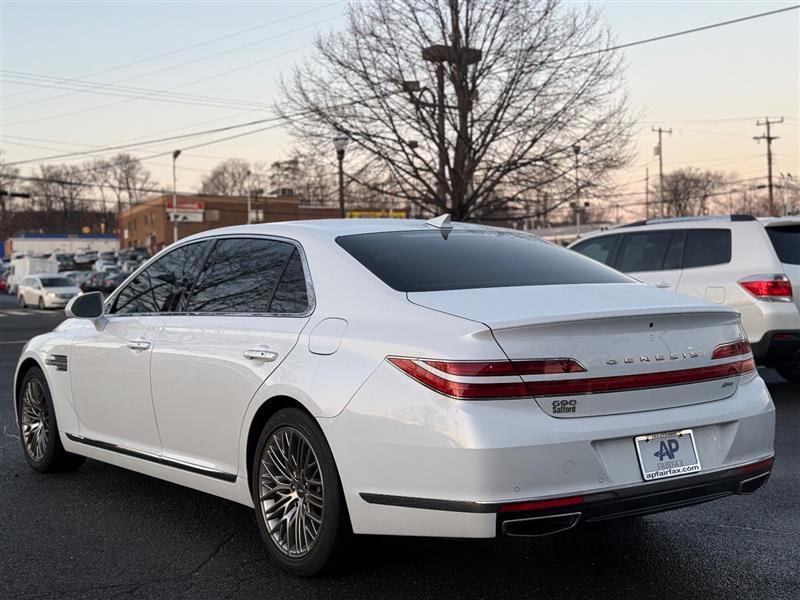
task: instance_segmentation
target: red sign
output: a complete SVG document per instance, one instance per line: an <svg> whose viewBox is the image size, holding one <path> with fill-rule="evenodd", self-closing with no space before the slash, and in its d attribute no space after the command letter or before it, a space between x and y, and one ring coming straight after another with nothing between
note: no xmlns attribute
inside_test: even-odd
<svg viewBox="0 0 800 600"><path fill-rule="evenodd" d="M179 201L177 204L177 211L200 211L204 210L204 203L200 202L192 203ZM173 209L173 205L172 201L168 201L165 207L169 210Z"/></svg>

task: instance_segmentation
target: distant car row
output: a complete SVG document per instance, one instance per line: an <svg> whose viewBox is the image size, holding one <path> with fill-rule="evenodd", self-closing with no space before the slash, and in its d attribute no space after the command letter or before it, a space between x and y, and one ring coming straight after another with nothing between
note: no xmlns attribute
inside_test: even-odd
<svg viewBox="0 0 800 600"><path fill-rule="evenodd" d="M0 263L0 292L19 296L19 287L24 278L32 275L85 273L76 284L82 285L93 272L102 274L103 285L94 287L90 291L101 291L108 288L115 276L132 274L150 255L144 248L134 248L113 252L101 252L89 251L74 253L56 253L39 256L28 256L16 257L8 263Z"/></svg>

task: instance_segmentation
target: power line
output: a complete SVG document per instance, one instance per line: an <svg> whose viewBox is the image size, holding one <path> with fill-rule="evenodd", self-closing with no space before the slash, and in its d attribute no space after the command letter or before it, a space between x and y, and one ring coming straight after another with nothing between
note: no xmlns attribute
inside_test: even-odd
<svg viewBox="0 0 800 600"><path fill-rule="evenodd" d="M6 163L7 166L13 166L37 162L56 160L66 158L76 157L128 149L140 146L145 146L158 144L227 131L282 120L283 117L271 117L238 124L173 136L164 137L157 139L140 142L135 142L103 147L97 149L72 152Z"/></svg>
<svg viewBox="0 0 800 600"><path fill-rule="evenodd" d="M316 6L311 9L289 15L285 17L220 36L214 38L147 57L84 75L80 77L74 78L70 81L76 81L88 77L92 77L123 69L140 64L183 52L234 37L297 18L339 3L338 0L327 4L322 7ZM34 90L23 90L21 91L5 95L4 94L3 99L23 94L29 93ZM50 87L48 86L41 86L44 88Z"/></svg>
<svg viewBox="0 0 800 600"><path fill-rule="evenodd" d="M240 71L244 69L276 59L309 47L307 44L251 62L236 68L230 69L177 85L167 89L123 100L52 115L8 123L3 124L8 127L64 117L127 103L139 99L150 99L155 93L168 92L185 87Z"/></svg>
<svg viewBox="0 0 800 600"><path fill-rule="evenodd" d="M118 83L129 81L204 61L248 47L277 39L340 18L340 15L319 20L295 29L283 32L246 44L174 65L164 67L141 74L119 80L113 83L96 83L86 82L90 89L78 89L71 92L29 102L21 103L5 107L6 110L22 107L26 107L46 101L63 98L87 91L91 93L104 93L98 90L112 86ZM154 95L167 93L159 90L150 91L146 95L133 97L133 99L144 98L150 98ZM81 112L112 105L119 103L103 105L82 109ZM82 81L73 79L72 83L80 85ZM177 87L183 87L196 82L191 82ZM62 114L46 118L56 118ZM230 71L226 71L221 74L226 74ZM75 114L71 112L66 114Z"/></svg>
<svg viewBox="0 0 800 600"><path fill-rule="evenodd" d="M579 54L567 56L559 60L565 60L583 57L645 44L712 29L773 15L800 8L800 4L792 6L729 20L671 33L613 46L607 48L603 48Z"/></svg>
<svg viewBox="0 0 800 600"><path fill-rule="evenodd" d="M34 86L43 81L53 82L53 87L78 91L86 91L95 94L130 97L137 97L142 94L157 96L161 99L192 104L235 108L263 106L261 102L195 94L175 94L158 90L85 81L74 82L68 79L34 74L4 69L0 69L4 81L29 86ZM35 102L3 107L3 111L22 106L28 107Z"/></svg>
<svg viewBox="0 0 800 600"><path fill-rule="evenodd" d="M239 124L204 130L152 140L122 144L91 150L79 151L5 163L7 167L30 163L97 154L101 153L153 145L222 132L268 123L283 122L314 113L314 108L302 111L298 111L292 114L261 119ZM237 137L241 137L259 132L272 127L249 131L238 135L211 141L184 148L186 150L216 143ZM332 108L342 108L361 103L362 99L336 105ZM403 93L401 90L380 94L375 99ZM171 154L172 151L156 155Z"/></svg>

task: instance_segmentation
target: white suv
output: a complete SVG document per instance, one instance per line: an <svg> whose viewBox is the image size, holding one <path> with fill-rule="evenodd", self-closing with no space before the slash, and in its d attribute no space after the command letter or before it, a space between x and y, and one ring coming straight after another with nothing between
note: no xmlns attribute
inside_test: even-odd
<svg viewBox="0 0 800 600"><path fill-rule="evenodd" d="M734 215L729 217L698 217L642 221L591 234L572 244L570 248L653 285L735 308L739 311L758 363L775 368L789 381L800 382L800 216L759 221L749 215Z"/></svg>

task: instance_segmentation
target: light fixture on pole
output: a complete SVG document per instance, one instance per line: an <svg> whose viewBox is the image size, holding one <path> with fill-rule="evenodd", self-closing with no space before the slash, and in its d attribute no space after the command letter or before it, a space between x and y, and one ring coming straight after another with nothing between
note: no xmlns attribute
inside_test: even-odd
<svg viewBox="0 0 800 600"><path fill-rule="evenodd" d="M172 209L173 231L173 242L178 242L178 222L177 218L178 216L176 180L176 162L181 153L181 150L176 150L172 153L173 165L173 188Z"/></svg>
<svg viewBox="0 0 800 600"><path fill-rule="evenodd" d="M344 184L343 163L345 152L349 139L347 135L344 132L340 131L336 133L333 139L334 146L336 150L338 163L339 191L339 199L340 217L345 218Z"/></svg>

